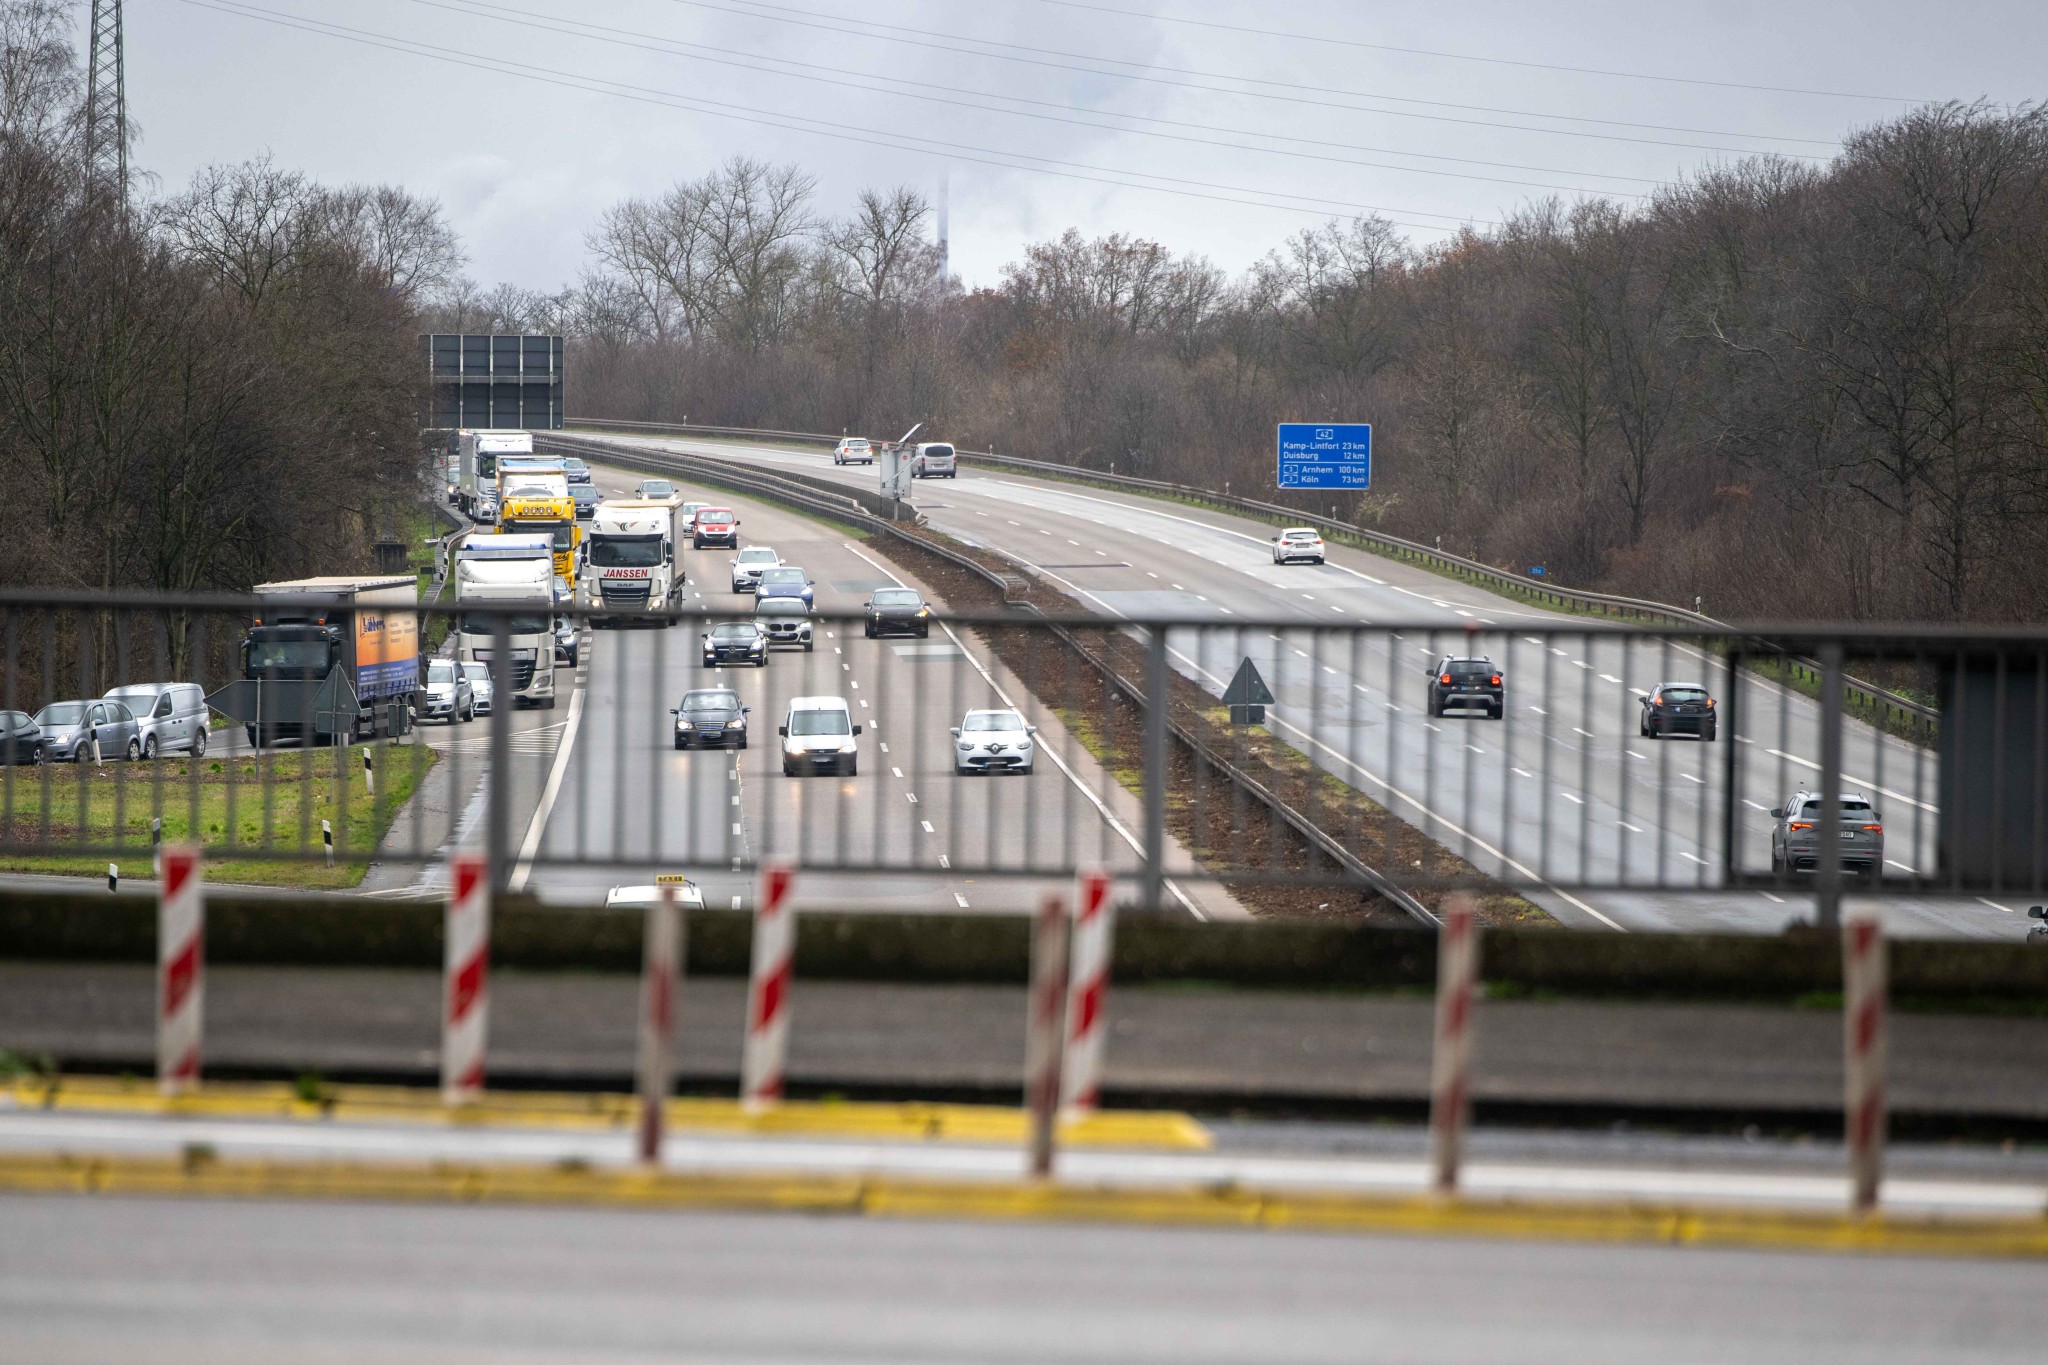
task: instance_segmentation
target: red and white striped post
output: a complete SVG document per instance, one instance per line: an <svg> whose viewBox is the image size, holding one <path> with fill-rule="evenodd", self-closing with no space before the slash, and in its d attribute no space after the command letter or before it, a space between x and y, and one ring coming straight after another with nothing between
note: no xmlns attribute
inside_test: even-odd
<svg viewBox="0 0 2048 1365"><path fill-rule="evenodd" d="M1065 901L1056 894L1046 896L1034 922L1031 950L1027 1018L1025 1097L1029 1118L1028 1166L1032 1177L1045 1178L1052 1174L1061 1083L1064 1025L1068 978L1070 931Z"/></svg>
<svg viewBox="0 0 2048 1365"><path fill-rule="evenodd" d="M1854 1212L1865 1213L1875 1209L1879 1201L1887 1123L1886 1102L1888 965L1882 920L1872 907L1858 907L1843 919L1844 1033L1845 1057L1845 1122Z"/></svg>
<svg viewBox="0 0 2048 1365"><path fill-rule="evenodd" d="M167 845L162 848L159 911L157 1066L159 1086L164 1094L176 1094L197 1086L199 1078L203 1024L204 982L204 909L199 848L188 845Z"/></svg>
<svg viewBox="0 0 2048 1365"><path fill-rule="evenodd" d="M1110 875L1099 867L1081 870L1076 882L1070 979L1066 1011L1066 1053L1062 1070L1062 1107L1077 1113L1092 1113L1098 1106L1105 1035L1105 1011L1113 937L1113 912Z"/></svg>
<svg viewBox="0 0 2048 1365"><path fill-rule="evenodd" d="M658 1166L663 1135L664 1108L673 1084L675 1014L682 963L683 925L674 885L660 884L656 901L646 911L643 956L643 975L640 1004L637 1077L639 1106L638 1157L643 1165Z"/></svg>
<svg viewBox="0 0 2048 1365"><path fill-rule="evenodd" d="M783 1096L794 944L794 913L790 903L794 869L781 863L764 866L754 925L746 1033L742 1061L741 1099L744 1105L754 1110L775 1104Z"/></svg>
<svg viewBox="0 0 2048 1365"><path fill-rule="evenodd" d="M488 1022L488 965L490 941L490 889L485 856L473 850L459 852L453 857L445 926L444 1023L442 1058L442 1088L444 1103L452 1105L476 1102L483 1092Z"/></svg>
<svg viewBox="0 0 2048 1365"><path fill-rule="evenodd" d="M1473 902L1467 894L1455 893L1446 898L1441 909L1430 1122L1433 1183L1437 1193L1448 1195L1456 1192L1469 1116L1472 1007L1477 965L1477 935Z"/></svg>

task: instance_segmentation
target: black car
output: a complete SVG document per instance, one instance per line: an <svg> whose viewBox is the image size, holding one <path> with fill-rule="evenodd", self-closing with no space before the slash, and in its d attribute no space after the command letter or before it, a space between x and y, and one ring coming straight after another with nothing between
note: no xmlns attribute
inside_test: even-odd
<svg viewBox="0 0 2048 1365"><path fill-rule="evenodd" d="M43 735L40 727L29 714L18 711L0 711L0 765L39 763L43 761Z"/></svg>
<svg viewBox="0 0 2048 1365"><path fill-rule="evenodd" d="M715 666L729 662L743 662L766 666L768 654L768 635L752 621L720 623L702 636L703 661L706 666Z"/></svg>
<svg viewBox="0 0 2048 1365"><path fill-rule="evenodd" d="M1485 657L1447 657L1440 660L1432 672L1428 695L1428 714L1441 717L1452 707L1467 711L1481 707L1491 719L1500 719L1504 713L1504 676L1498 666Z"/></svg>
<svg viewBox="0 0 2048 1365"><path fill-rule="evenodd" d="M744 749L748 747L747 717L751 708L741 705L737 693L727 688L693 689L684 696L679 707L670 709L674 720L674 749L682 750L694 747L726 747Z"/></svg>
<svg viewBox="0 0 2048 1365"><path fill-rule="evenodd" d="M1717 734L1717 714L1714 700L1703 686L1695 683L1662 682L1647 696L1641 698L1640 734L1646 738L1658 739L1673 734L1692 734L1707 742L1715 741Z"/></svg>
<svg viewBox="0 0 2048 1365"><path fill-rule="evenodd" d="M871 638L894 633L925 637L929 636L930 611L916 590L905 588L887 588L876 590L867 604L866 637Z"/></svg>

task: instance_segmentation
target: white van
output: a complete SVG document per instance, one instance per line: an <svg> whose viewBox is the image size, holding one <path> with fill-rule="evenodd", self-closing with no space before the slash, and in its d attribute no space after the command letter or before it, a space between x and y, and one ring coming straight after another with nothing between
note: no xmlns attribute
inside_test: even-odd
<svg viewBox="0 0 2048 1365"><path fill-rule="evenodd" d="M911 459L911 478L957 478L957 459L955 449L950 443L919 443Z"/></svg>
<svg viewBox="0 0 2048 1365"><path fill-rule="evenodd" d="M799 696L792 699L779 732L782 738L782 766L785 777L808 773L834 773L847 776L857 775L857 736L862 733L862 725L852 722L847 699L835 696Z"/></svg>
<svg viewBox="0 0 2048 1365"><path fill-rule="evenodd" d="M125 705L136 718L143 759L153 759L166 752L190 752L195 758L205 753L209 735L209 711L202 688L198 684L166 682L128 685L114 689L103 699Z"/></svg>

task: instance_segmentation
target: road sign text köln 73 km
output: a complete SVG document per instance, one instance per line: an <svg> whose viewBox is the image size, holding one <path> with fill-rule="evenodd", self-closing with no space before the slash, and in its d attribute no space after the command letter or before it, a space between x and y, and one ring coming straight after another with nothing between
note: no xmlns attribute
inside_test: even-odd
<svg viewBox="0 0 2048 1365"><path fill-rule="evenodd" d="M1279 423L1277 430L1277 467L1279 488L1320 489L1362 489L1370 487L1371 465L1371 424Z"/></svg>

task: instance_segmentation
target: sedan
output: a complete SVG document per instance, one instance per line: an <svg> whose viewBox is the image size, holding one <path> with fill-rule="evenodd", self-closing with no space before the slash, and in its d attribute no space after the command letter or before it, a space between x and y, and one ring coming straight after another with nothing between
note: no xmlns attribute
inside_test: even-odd
<svg viewBox="0 0 2048 1365"><path fill-rule="evenodd" d="M1028 776L1034 769L1034 747L1032 739L1038 728L1027 724L1019 712L1005 708L967 711L960 726L950 730L956 745L955 760L956 775L1011 770Z"/></svg>
<svg viewBox="0 0 2048 1365"><path fill-rule="evenodd" d="M721 623L702 636L703 664L709 668L732 662L767 665L768 637L758 626L749 621Z"/></svg>
<svg viewBox="0 0 2048 1365"><path fill-rule="evenodd" d="M0 765L41 763L44 756L41 729L29 714L18 711L0 711Z"/></svg>
<svg viewBox="0 0 2048 1365"><path fill-rule="evenodd" d="M865 634L869 638L896 633L928 638L930 626L930 610L916 590L907 588L876 589L867 604Z"/></svg>
<svg viewBox="0 0 2048 1365"><path fill-rule="evenodd" d="M670 713L674 719L673 747L677 750L716 747L744 749L748 747L747 717L751 708L741 705L737 693L729 688L692 689Z"/></svg>
<svg viewBox="0 0 2048 1365"><path fill-rule="evenodd" d="M576 457L568 457L563 460L563 471L569 485L588 484L592 483L592 473L586 462Z"/></svg>
<svg viewBox="0 0 2048 1365"><path fill-rule="evenodd" d="M139 728L132 713L125 705L113 702L80 700L51 703L40 710L32 720L42 731L45 757L52 761L91 762L96 736L102 760L118 756L137 761L141 755Z"/></svg>
<svg viewBox="0 0 2048 1365"><path fill-rule="evenodd" d="M1659 739L1672 734L1694 734L1707 743L1717 738L1717 715L1715 702L1703 686L1693 683L1665 682L1660 684L1647 696L1640 698L1639 733L1646 738Z"/></svg>
<svg viewBox="0 0 2048 1365"><path fill-rule="evenodd" d="M791 597L800 598L807 610L814 605L813 597L814 581L809 580L804 570L797 566L779 565L762 570L757 580L756 589L758 599L765 600L777 597Z"/></svg>

